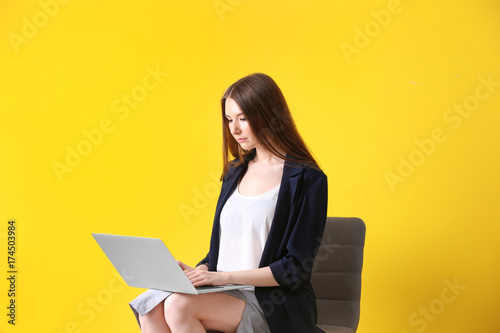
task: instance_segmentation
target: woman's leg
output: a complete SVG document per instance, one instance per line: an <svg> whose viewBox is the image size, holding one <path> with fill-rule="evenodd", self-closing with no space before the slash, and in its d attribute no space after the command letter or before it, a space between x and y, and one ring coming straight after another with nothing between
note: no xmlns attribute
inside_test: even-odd
<svg viewBox="0 0 500 333"><path fill-rule="evenodd" d="M235 332L241 320L245 305L244 301L236 297L221 293L210 293L199 295L174 294L167 298L164 303L164 319L173 332L178 333L204 333L207 329L228 332Z"/></svg>
<svg viewBox="0 0 500 333"><path fill-rule="evenodd" d="M164 311L164 304L165 303L161 302L154 308L149 312L143 316L139 316L139 320L141 325L141 332L146 333L171 333L171 332L165 320Z"/></svg>

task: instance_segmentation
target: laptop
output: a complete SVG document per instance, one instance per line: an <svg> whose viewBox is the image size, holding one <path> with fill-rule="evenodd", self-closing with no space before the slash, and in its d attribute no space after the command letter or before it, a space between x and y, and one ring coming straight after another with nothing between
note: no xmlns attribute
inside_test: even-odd
<svg viewBox="0 0 500 333"><path fill-rule="evenodd" d="M248 285L238 285L206 286L195 288L165 245L162 240L154 238L138 237L93 233L92 235L113 265L128 285L134 287L151 289L190 294L200 294L252 287Z"/></svg>

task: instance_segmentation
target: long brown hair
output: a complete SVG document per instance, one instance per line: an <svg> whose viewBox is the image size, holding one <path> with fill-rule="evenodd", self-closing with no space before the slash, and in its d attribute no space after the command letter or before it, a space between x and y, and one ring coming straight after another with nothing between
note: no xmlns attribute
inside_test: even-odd
<svg viewBox="0 0 500 333"><path fill-rule="evenodd" d="M298 131L281 90L272 78L265 74L255 73L242 78L231 85L225 92L221 100L223 127L223 171L221 181L231 166L236 166L244 163L244 158L252 152L244 150L232 136L225 114L225 105L226 99L231 98L238 104L260 144L273 155L288 162L297 162L319 170L318 165ZM229 153L238 160L230 164Z"/></svg>

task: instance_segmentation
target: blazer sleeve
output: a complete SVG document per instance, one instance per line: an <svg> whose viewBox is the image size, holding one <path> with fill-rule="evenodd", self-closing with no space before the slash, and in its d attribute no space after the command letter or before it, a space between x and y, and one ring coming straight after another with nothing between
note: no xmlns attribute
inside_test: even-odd
<svg viewBox="0 0 500 333"><path fill-rule="evenodd" d="M304 282L309 283L313 267L315 257L320 245L326 223L328 194L327 185L327 178L325 174L316 170L309 169L305 174L300 190L299 199L295 205L295 212L292 204L292 209L289 219L288 224L293 226L293 229L287 234L285 255L280 259L274 262L269 265L275 279L280 286L289 288L294 290L302 286Z"/></svg>
<svg viewBox="0 0 500 333"><path fill-rule="evenodd" d="M209 254L207 254L207 256L199 262L196 266L197 267L201 265L208 265L209 263Z"/></svg>

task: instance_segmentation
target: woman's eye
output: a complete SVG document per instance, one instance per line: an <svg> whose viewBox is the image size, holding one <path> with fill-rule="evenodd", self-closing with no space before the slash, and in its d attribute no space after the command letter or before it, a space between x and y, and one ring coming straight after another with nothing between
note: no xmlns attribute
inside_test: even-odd
<svg viewBox="0 0 500 333"><path fill-rule="evenodd" d="M231 119L227 119L226 117L226 121L229 123L233 122L232 121Z"/></svg>
<svg viewBox="0 0 500 333"><path fill-rule="evenodd" d="M246 118L240 118L240 121L246 121Z"/></svg>

